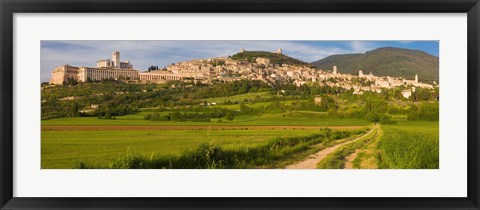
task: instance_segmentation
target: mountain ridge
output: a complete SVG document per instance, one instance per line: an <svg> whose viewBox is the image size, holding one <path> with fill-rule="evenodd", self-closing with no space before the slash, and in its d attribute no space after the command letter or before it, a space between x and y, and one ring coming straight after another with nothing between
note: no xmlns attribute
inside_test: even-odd
<svg viewBox="0 0 480 210"><path fill-rule="evenodd" d="M339 73L344 73L357 75L359 70L361 70L365 73L371 72L375 75L380 76L402 77L408 79L413 79L417 73L420 81L429 82L438 81L439 77L439 58L420 50L416 50L392 47L382 47L362 53L342 54L332 55L322 59L312 62L311 64L320 69L331 71L333 66L337 66Z"/></svg>

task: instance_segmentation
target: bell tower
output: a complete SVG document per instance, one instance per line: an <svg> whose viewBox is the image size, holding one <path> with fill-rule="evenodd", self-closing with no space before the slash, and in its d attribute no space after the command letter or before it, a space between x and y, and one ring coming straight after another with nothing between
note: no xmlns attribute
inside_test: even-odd
<svg viewBox="0 0 480 210"><path fill-rule="evenodd" d="M112 54L112 60L114 63L114 67L119 68L120 68L120 52L116 51L115 50Z"/></svg>

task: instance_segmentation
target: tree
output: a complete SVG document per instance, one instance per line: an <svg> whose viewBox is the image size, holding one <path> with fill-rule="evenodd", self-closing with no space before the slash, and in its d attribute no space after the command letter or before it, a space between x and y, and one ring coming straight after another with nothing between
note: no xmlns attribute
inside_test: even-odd
<svg viewBox="0 0 480 210"><path fill-rule="evenodd" d="M107 112L106 110L105 117L103 118L107 119L111 119L112 117L112 115L110 111L108 110Z"/></svg>

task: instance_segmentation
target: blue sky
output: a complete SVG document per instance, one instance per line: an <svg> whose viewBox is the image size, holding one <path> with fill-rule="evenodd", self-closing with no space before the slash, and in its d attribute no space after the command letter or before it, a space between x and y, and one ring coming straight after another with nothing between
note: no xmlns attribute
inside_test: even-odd
<svg viewBox="0 0 480 210"><path fill-rule="evenodd" d="M55 67L67 64L75 66L95 66L97 60L111 58L112 51L121 51L121 61L129 60L133 65L135 69L142 70L146 70L149 66L154 65L161 67L166 66L172 63L198 58L208 58L232 55L238 52L242 47L246 50L274 51L279 48L283 48L283 53L292 57L308 62L312 62L334 54L361 53L381 47L397 47L424 51L435 56L439 56L439 41L433 41L325 41L215 41L197 41L193 40L185 41L97 41L41 41L41 82L49 81L51 70Z"/></svg>

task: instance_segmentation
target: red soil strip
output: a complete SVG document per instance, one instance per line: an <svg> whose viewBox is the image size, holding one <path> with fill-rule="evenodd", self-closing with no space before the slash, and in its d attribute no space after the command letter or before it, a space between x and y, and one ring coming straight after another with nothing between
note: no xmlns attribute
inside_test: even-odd
<svg viewBox="0 0 480 210"><path fill-rule="evenodd" d="M333 129L360 129L366 126L221 126L215 125L213 126L42 126L42 131L92 131L111 130L115 131L130 130L315 130L327 127Z"/></svg>

